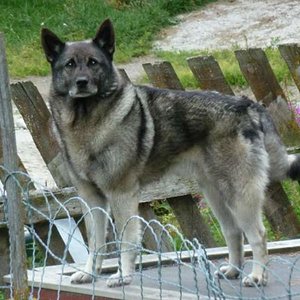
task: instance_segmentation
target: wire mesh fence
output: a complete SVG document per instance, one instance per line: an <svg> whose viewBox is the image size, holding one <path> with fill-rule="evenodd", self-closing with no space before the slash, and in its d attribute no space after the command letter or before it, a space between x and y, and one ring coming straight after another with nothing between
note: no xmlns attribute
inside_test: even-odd
<svg viewBox="0 0 300 300"><path fill-rule="evenodd" d="M30 291L30 299L300 299L300 253L295 252L286 254L271 255L265 268L269 275L268 285L264 287L256 286L251 288L242 286L242 278L248 274L252 264L257 262L252 261L251 257L247 258L240 271L241 276L233 281L215 275L226 262L226 249L222 248L206 249L195 239L191 241L184 238L178 229L170 224L164 226L156 220L147 221L139 216L134 216L128 220L123 229L132 221L137 219L142 223L141 243L129 245L126 251L136 251L138 255L133 281L129 286L110 288L106 287L106 279L121 266L121 241L122 231L119 235L114 225L113 217L107 212L99 208L90 209L84 199L77 196L73 196L61 199L53 192L31 181L27 175L22 173L13 173L22 194L22 203L26 216L26 225L24 229L26 243L28 274L28 284ZM94 268L91 283L81 284L70 284L70 275L79 270L84 271L84 265L89 250L86 244L86 235L84 226L84 217L89 215L93 218L93 210L98 210L108 218L109 241L94 253L94 262L100 254L104 259L102 271L99 275ZM7 200L4 181L4 185L0 190L0 224L2 228L8 225L6 220L6 208ZM5 283L0 286L7 298L13 298L12 274L5 277ZM154 238L156 246L152 250L145 246L145 240L149 234ZM165 240L169 241L174 249L170 252L164 252L162 245ZM86 214L74 213L75 209L85 207ZM10 271L13 263L13 258L10 262ZM32 192L33 185L37 191ZM38 192L38 201L36 196Z"/></svg>

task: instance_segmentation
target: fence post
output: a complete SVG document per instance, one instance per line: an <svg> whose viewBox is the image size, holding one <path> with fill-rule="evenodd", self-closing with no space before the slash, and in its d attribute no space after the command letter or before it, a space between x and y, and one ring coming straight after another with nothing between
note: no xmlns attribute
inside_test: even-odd
<svg viewBox="0 0 300 300"><path fill-rule="evenodd" d="M183 87L173 67L170 62L164 61L165 62L161 62L153 64L149 63L143 64L143 67L148 77L153 85L153 86L161 88L165 88L177 90L183 90Z"/></svg>
<svg viewBox="0 0 300 300"><path fill-rule="evenodd" d="M298 44L287 44L285 45L279 45L279 50L289 69L293 79L299 91L300 91L300 48Z"/></svg>
<svg viewBox="0 0 300 300"><path fill-rule="evenodd" d="M15 300L24 299L28 299L27 273L26 264L26 258L24 232L24 214L22 210L21 194L16 182L12 176L9 176L6 182L8 221L10 249L10 259L11 269L13 276L12 280L13 286L13 296ZM6 59L3 33L0 33L0 116L0 123L2 135L3 153L3 157L4 167L6 168L11 172L16 171L18 167L17 160L16 139L15 141L14 126L10 90Z"/></svg>
<svg viewBox="0 0 300 300"><path fill-rule="evenodd" d="M234 95L234 94L230 86L226 81L224 76L218 63L213 56L199 56L193 57L187 59L188 64L194 76L197 80L202 90L215 90L221 93L230 95Z"/></svg>
<svg viewBox="0 0 300 300"><path fill-rule="evenodd" d="M257 100L263 102L267 107L274 100L279 96L286 100L286 97L282 89L277 80L268 60L264 51L259 48L254 48L256 49L240 50L235 51L236 57L239 63L240 68L244 76L248 82Z"/></svg>
<svg viewBox="0 0 300 300"><path fill-rule="evenodd" d="M21 82L11 85L11 94L13 100L24 120L38 149L44 160L58 187L64 187L69 185L70 180L61 155L57 141L51 133L50 126L50 121L51 115L46 105L39 92L32 82Z"/></svg>

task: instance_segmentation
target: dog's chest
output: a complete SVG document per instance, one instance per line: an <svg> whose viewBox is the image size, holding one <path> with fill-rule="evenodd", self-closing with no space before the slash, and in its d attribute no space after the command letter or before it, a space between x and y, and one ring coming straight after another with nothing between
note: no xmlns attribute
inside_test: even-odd
<svg viewBox="0 0 300 300"><path fill-rule="evenodd" d="M65 125L62 130L62 138L64 142L64 146L65 156L68 160L71 165L73 170L82 178L86 180L87 179L92 167L95 168L99 166L96 166L100 163L102 150L105 148L106 140L104 136L94 127L89 124L81 124L80 126L72 127ZM97 159L99 159L99 163L97 163Z"/></svg>

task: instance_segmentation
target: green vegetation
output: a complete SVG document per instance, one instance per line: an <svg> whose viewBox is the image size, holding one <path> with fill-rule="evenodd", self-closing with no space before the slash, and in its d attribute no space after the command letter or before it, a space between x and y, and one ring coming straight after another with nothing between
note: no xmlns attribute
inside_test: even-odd
<svg viewBox="0 0 300 300"><path fill-rule="evenodd" d="M232 86L243 87L247 86L247 83L241 72L233 51L238 49L234 47L230 50L206 51L182 51L176 52L158 51L154 53L161 59L171 62L182 83L185 88L192 89L198 88L199 86L191 71L189 70L186 59L190 57L199 56L207 56L212 55L218 62L228 83ZM281 82L291 82L291 77L287 65L283 60L277 48L274 47L270 47L265 50L266 54L277 78Z"/></svg>
<svg viewBox="0 0 300 300"><path fill-rule="evenodd" d="M40 45L40 31L42 27L48 27L65 40L79 40L92 37L103 20L108 17L112 19L117 33L117 48L116 61L121 62L127 61L132 57L146 54L151 47L151 43L161 28L176 22L175 15L194 9L214 0L154 0L150 1L142 0L101 0L97 1L71 0L8 0L0 2L0 31L5 33L10 76L19 77L30 75L45 75L49 73L49 68L44 58Z"/></svg>

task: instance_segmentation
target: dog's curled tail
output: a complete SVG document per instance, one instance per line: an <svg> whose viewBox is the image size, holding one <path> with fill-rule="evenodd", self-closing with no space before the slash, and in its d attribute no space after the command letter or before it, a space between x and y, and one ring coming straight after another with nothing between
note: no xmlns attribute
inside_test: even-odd
<svg viewBox="0 0 300 300"><path fill-rule="evenodd" d="M288 156L289 164L289 168L287 174L288 177L293 180L297 180L300 181L300 155L298 154L291 154Z"/></svg>

